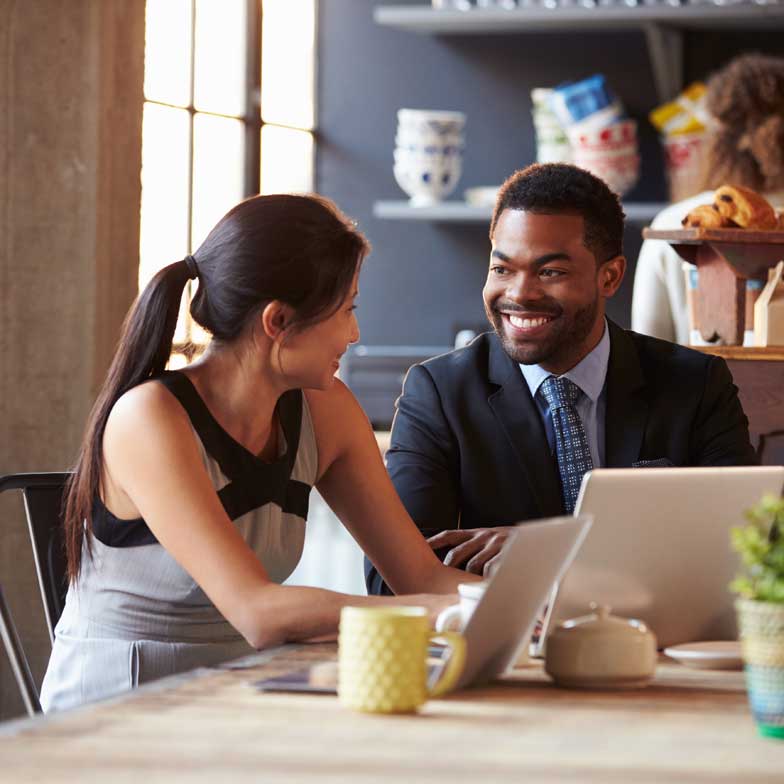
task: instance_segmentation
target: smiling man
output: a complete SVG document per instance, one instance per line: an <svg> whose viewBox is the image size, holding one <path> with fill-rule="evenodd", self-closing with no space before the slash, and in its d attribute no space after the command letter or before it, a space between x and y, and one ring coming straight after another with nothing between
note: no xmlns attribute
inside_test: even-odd
<svg viewBox="0 0 784 784"><path fill-rule="evenodd" d="M514 522L572 512L583 474L594 467L748 465L756 462L743 412L726 363L720 358L624 330L605 318L605 303L621 286L626 264L622 249L624 216L617 197L603 182L582 169L564 164L545 164L516 172L501 188L489 230L492 247L483 295L486 313L493 328L466 347L411 367L398 402L387 458L388 471L406 508L447 564L482 573L490 568ZM386 592L386 587L371 563L365 564L369 592Z"/></svg>

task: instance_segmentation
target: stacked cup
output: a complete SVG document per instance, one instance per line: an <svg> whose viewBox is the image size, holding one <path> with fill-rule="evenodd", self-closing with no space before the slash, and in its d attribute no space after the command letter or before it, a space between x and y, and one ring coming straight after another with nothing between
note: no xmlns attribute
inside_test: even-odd
<svg viewBox="0 0 784 784"><path fill-rule="evenodd" d="M623 106L610 89L602 75L595 75L581 81L559 86L554 89L550 102L552 110L566 130L571 146L574 163L604 180L610 188L620 195L625 194L635 185L639 177L640 159L638 149L636 121L624 118Z"/></svg>
<svg viewBox="0 0 784 784"><path fill-rule="evenodd" d="M640 158L638 150L636 121L627 119L603 126L599 125L593 127L577 126L570 130L570 138L574 152L574 161L576 165L589 171L605 181L619 196L626 193L638 182L640 170Z"/></svg>
<svg viewBox="0 0 784 784"><path fill-rule="evenodd" d="M572 158L571 147L567 136L562 125L550 107L553 90L548 88L536 88L531 91L533 121L536 135L537 155L536 159L538 163L559 162L570 162Z"/></svg>
<svg viewBox="0 0 784 784"><path fill-rule="evenodd" d="M398 123L394 156L394 175L398 184L410 197L410 203L415 206L433 205L450 194L456 186L462 171L462 151L464 146L463 129L467 117L459 112L401 109L397 113Z"/></svg>

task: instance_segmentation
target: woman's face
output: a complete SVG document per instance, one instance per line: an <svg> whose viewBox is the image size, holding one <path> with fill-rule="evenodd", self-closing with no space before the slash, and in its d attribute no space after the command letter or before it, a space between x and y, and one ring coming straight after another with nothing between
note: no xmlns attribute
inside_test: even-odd
<svg viewBox="0 0 784 784"><path fill-rule="evenodd" d="M341 303L337 311L328 318L290 336L283 341L280 352L280 360L283 372L287 378L301 388L326 389L333 383L334 376L338 369L340 359L350 344L358 341L360 334L355 312L356 308L355 300L358 295L358 273L354 278L348 294Z"/></svg>

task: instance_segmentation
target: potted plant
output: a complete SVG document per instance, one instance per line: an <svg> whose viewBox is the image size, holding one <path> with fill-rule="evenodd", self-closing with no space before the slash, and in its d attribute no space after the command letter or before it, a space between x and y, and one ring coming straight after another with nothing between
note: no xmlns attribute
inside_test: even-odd
<svg viewBox="0 0 784 784"><path fill-rule="evenodd" d="M731 535L733 548L740 553L744 569L729 587L739 595L736 605L750 704L761 735L784 738L784 498L766 496L746 513L747 524L732 529Z"/></svg>

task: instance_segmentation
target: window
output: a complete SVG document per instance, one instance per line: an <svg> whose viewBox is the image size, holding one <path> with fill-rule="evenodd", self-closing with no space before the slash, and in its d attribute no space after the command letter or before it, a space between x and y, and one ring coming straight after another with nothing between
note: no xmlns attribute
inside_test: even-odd
<svg viewBox="0 0 784 784"><path fill-rule="evenodd" d="M159 269L195 251L219 218L240 199L258 193L309 191L313 189L315 112L314 91L316 0L147 0L142 155L142 191L139 284L142 288ZM191 320L188 309L195 282L186 286L170 366L182 366L205 346L209 336Z"/></svg>

